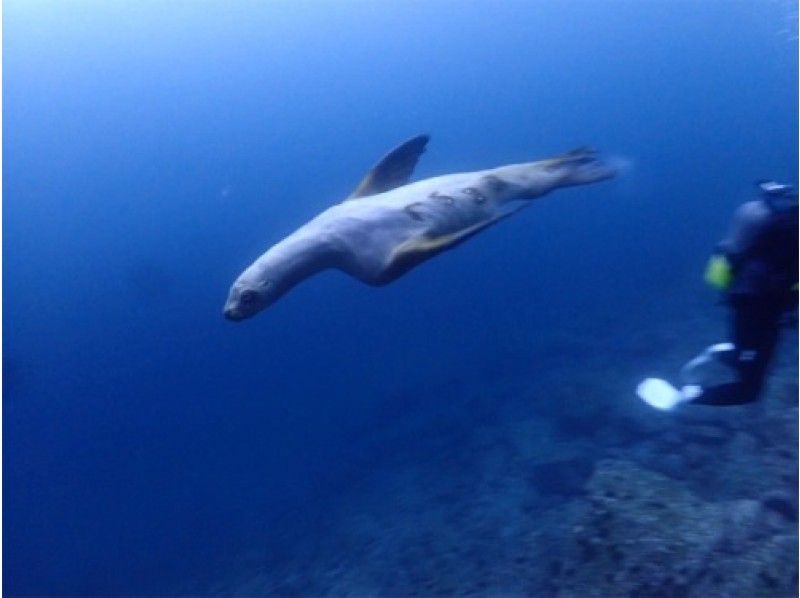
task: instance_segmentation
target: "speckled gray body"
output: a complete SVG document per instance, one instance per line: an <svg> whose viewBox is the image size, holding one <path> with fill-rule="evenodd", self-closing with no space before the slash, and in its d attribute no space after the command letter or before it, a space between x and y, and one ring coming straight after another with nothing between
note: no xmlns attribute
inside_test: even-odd
<svg viewBox="0 0 800 598"><path fill-rule="evenodd" d="M557 188L594 182L613 177L616 171L599 161L593 152L580 150L559 157L540 161L509 165L481 171L440 176L401 186L386 192L348 200L329 208L264 253L238 277L231 288L224 312L229 319L240 320L251 316L271 304L304 279L324 269L337 268L369 285L381 285L390 282L420 263L441 252L454 246L527 205L527 201L541 196Z"/></svg>

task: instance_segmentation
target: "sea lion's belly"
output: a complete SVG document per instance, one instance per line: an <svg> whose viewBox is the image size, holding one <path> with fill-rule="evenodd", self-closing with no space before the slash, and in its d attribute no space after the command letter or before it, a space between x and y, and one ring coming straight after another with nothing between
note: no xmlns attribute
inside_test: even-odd
<svg viewBox="0 0 800 598"><path fill-rule="evenodd" d="M341 269L369 284L382 284L385 280L384 272L397 248L407 242L425 238L429 239L455 233L491 218L496 207L484 198L458 190L448 192L439 185L415 184L379 195L345 202L333 207L324 214L325 227L341 249Z"/></svg>

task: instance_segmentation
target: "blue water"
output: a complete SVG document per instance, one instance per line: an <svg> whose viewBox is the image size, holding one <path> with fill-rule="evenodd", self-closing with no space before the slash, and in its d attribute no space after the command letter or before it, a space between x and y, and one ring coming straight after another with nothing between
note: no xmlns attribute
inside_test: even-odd
<svg viewBox="0 0 800 598"><path fill-rule="evenodd" d="M556 339L565 334L602 342L605 352L632 322L654 317L680 294L714 302L700 280L703 262L736 205L750 196L752 180L768 177L795 182L798 156L796 4L789 2L317 2L16 2L4 2L3 209L3 586L8 595L169 593L189 580L215 581L238 556L262 545L281 510L316 494L348 461L360 430L378 418L402 420L408 396L457 405L461 394L510 377L536 380L543 362L567 372L581 368L581 353L558 353ZM304 283L256 319L232 325L220 313L230 283L257 255L315 214L347 195L377 158L397 143L422 131L433 137L415 175L419 178L547 157L587 144L628 162L617 181L555 192L524 213L424 265L386 288L369 288L334 271ZM637 365L626 359L626 375L636 376Z"/></svg>

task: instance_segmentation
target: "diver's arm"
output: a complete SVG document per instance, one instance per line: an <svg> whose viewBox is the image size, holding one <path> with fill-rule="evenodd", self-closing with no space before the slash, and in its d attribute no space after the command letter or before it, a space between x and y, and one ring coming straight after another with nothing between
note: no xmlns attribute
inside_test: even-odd
<svg viewBox="0 0 800 598"><path fill-rule="evenodd" d="M744 204L735 212L731 226L727 235L714 249L707 264L704 277L707 283L718 290L723 291L729 290L745 257L751 250L759 230L769 219L769 209L762 201L756 200Z"/></svg>
<svg viewBox="0 0 800 598"><path fill-rule="evenodd" d="M716 253L724 255L735 270L742 258L751 248L758 231L769 216L769 210L762 200L754 200L741 205L734 215L732 223L727 236L717 245Z"/></svg>

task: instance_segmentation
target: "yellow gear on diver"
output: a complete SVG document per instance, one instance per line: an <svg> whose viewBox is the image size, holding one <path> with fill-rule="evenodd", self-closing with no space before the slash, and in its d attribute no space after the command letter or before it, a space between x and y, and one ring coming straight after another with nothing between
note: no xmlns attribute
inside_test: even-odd
<svg viewBox="0 0 800 598"><path fill-rule="evenodd" d="M705 281L713 287L721 291L727 290L731 285L733 281L733 271L729 262L725 256L720 254L715 254L710 257L707 265L704 276Z"/></svg>

